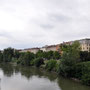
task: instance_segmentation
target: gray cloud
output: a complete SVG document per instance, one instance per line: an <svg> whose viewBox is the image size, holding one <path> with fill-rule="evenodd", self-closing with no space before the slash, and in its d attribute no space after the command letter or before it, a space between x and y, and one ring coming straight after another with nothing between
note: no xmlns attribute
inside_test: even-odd
<svg viewBox="0 0 90 90"><path fill-rule="evenodd" d="M10 46L16 48L24 48L42 46L48 44L54 44L69 40L74 40L82 38L89 38L90 34L90 0L0 0L0 43L0 49L2 49Z"/></svg>
<svg viewBox="0 0 90 90"><path fill-rule="evenodd" d="M4 31L0 32L0 37L11 38L12 38L11 34L9 34L9 32L2 30Z"/></svg>
<svg viewBox="0 0 90 90"><path fill-rule="evenodd" d="M47 25L43 24L45 25L41 25L39 26L45 29L51 29L55 27L53 25L45 24Z"/></svg>
<svg viewBox="0 0 90 90"><path fill-rule="evenodd" d="M51 21L56 22L63 22L61 23L66 22L68 22L72 20L72 17L69 17L66 15L67 16L60 14L61 15L57 14L51 14L49 17Z"/></svg>

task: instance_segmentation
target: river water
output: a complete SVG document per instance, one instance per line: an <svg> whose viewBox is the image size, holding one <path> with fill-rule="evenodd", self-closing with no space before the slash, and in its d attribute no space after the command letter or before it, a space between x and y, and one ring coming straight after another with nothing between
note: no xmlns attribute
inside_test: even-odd
<svg viewBox="0 0 90 90"><path fill-rule="evenodd" d="M53 73L47 72L46 71L35 68L30 67L14 66L13 66L9 64L2 64L4 65L0 65L0 90L90 90L90 87L83 85L72 80L60 77L57 77L57 75Z"/></svg>

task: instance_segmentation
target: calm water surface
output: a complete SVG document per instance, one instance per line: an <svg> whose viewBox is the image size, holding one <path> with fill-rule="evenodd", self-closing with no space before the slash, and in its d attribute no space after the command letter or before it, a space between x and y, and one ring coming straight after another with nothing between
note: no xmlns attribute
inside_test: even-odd
<svg viewBox="0 0 90 90"><path fill-rule="evenodd" d="M26 67L14 66L6 64L2 64L4 65L0 65L0 90L90 90L90 87L82 85L82 84L75 82L71 80L60 77L56 77L58 76L52 73L49 73L42 70L36 69L37 68Z"/></svg>

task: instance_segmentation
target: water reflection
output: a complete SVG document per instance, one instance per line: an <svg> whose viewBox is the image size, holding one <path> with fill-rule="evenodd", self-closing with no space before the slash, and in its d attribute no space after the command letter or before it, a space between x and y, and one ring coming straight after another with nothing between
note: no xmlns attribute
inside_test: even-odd
<svg viewBox="0 0 90 90"><path fill-rule="evenodd" d="M11 77L14 71L13 67L11 66L13 65L10 65L0 64L0 67L3 71L4 75L9 76L7 77Z"/></svg>
<svg viewBox="0 0 90 90"><path fill-rule="evenodd" d="M90 90L90 87L82 85L79 83L77 83L71 80L60 77L57 77L57 75L52 73L47 72L36 68L28 67L17 66L13 66L9 64L5 65L6 64L2 64L1 66L0 64L0 73L3 73L2 76L3 74L2 78L0 74L1 82L1 90Z"/></svg>
<svg viewBox="0 0 90 90"><path fill-rule="evenodd" d="M90 87L83 85L81 83L73 81L73 80L68 79L61 77L58 78L58 83L59 87L63 90L89 90L90 88Z"/></svg>

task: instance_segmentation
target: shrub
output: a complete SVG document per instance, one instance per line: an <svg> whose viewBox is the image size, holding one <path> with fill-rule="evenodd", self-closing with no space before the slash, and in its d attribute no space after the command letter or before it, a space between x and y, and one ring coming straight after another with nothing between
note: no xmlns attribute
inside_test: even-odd
<svg viewBox="0 0 90 90"><path fill-rule="evenodd" d="M31 59L30 66L33 66L34 64L34 60L32 60Z"/></svg>
<svg viewBox="0 0 90 90"><path fill-rule="evenodd" d="M13 62L17 62L17 58L14 58L13 56L12 61Z"/></svg>
<svg viewBox="0 0 90 90"><path fill-rule="evenodd" d="M83 83L87 85L90 85L90 62L81 62L83 63L78 63L76 66L75 73L75 77L81 80L82 82Z"/></svg>
<svg viewBox="0 0 90 90"><path fill-rule="evenodd" d="M84 61L90 61L90 52L86 51L80 51L80 61L86 62Z"/></svg>
<svg viewBox="0 0 90 90"><path fill-rule="evenodd" d="M90 72L86 74L83 74L82 76L82 83L90 86Z"/></svg>
<svg viewBox="0 0 90 90"><path fill-rule="evenodd" d="M29 52L28 52L21 54L18 60L19 61L18 64L25 65L26 66L30 66L30 62L34 59L34 54Z"/></svg>
<svg viewBox="0 0 90 90"><path fill-rule="evenodd" d="M82 74L84 67L82 66L85 66L81 63L78 63L75 68L75 73L74 77L79 79L80 81L82 76L83 72Z"/></svg>
<svg viewBox="0 0 90 90"><path fill-rule="evenodd" d="M45 68L50 71L52 70L56 70L56 66L57 62L56 60L49 60L46 64Z"/></svg>
<svg viewBox="0 0 90 90"><path fill-rule="evenodd" d="M33 62L36 67L40 67L43 63L44 65L44 61L43 58L38 58L34 59L34 62Z"/></svg>

